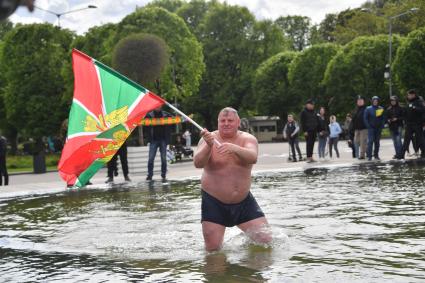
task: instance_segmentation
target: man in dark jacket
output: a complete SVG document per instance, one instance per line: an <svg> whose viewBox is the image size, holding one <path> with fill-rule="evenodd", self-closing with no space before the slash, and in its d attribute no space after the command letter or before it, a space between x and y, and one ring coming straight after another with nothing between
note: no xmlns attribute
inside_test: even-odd
<svg viewBox="0 0 425 283"><path fill-rule="evenodd" d="M399 104L399 100L397 96L392 96L390 99L390 105L387 109L387 113L386 115L389 128L392 139L394 144L395 154L394 158L400 157L402 152L402 139L401 139L403 124L403 110Z"/></svg>
<svg viewBox="0 0 425 283"><path fill-rule="evenodd" d="M364 113L364 121L365 125L368 131L367 155L369 162L372 158L372 149L373 151L373 156L376 160L380 160L379 156L380 142L382 130L385 124L384 109L383 107L379 105L379 100L380 100L378 96L372 96L372 105L367 107Z"/></svg>
<svg viewBox="0 0 425 283"><path fill-rule="evenodd" d="M161 173L162 181L166 183L167 162L166 158L167 146L170 141L171 130L169 125L157 125L155 126L151 126L148 130L148 136L150 143L149 147L148 168L148 174L146 180L151 181L153 176L154 163L155 157L159 147L161 159ZM147 118L153 118L158 119L167 117L171 117L171 115L160 107L146 115Z"/></svg>
<svg viewBox="0 0 425 283"><path fill-rule="evenodd" d="M405 152L406 152L410 144L410 141L413 140L413 136L415 136L417 145L421 150L421 157L425 159L425 145L422 126L424 121L425 111L425 107L423 101L420 100L415 90L409 90L407 93L408 106L404 110L404 119L406 127L403 145L402 154L399 158L404 159Z"/></svg>
<svg viewBox="0 0 425 283"><path fill-rule="evenodd" d="M305 109L301 112L300 117L300 124L306 140L306 150L307 162L315 162L312 157L314 148L314 145L316 138L319 124L318 117L314 110L314 103L311 99L306 102Z"/></svg>
<svg viewBox="0 0 425 283"><path fill-rule="evenodd" d="M367 144L367 136L368 132L364 123L364 112L366 108L365 103L364 97L358 95L356 104L357 106L352 117L351 128L354 132L354 146L357 158L361 159L365 159L365 156Z"/></svg>
<svg viewBox="0 0 425 283"><path fill-rule="evenodd" d="M285 139L288 139L288 142L291 149L292 155L292 161L295 162L297 161L296 157L296 153L295 150L297 150L299 157L300 162L302 160L302 156L301 151L299 147L299 143L298 138L299 127L296 121L294 119L292 114L288 115L288 121L285 126L283 131L283 135Z"/></svg>

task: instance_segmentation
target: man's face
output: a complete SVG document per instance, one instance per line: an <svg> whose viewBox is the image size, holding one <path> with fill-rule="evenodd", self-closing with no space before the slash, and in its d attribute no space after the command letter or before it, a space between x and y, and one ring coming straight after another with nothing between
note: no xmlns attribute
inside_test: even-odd
<svg viewBox="0 0 425 283"><path fill-rule="evenodd" d="M415 98L415 94L409 93L408 92L407 97L409 101L414 99Z"/></svg>
<svg viewBox="0 0 425 283"><path fill-rule="evenodd" d="M375 99L372 101L372 105L374 106L378 106L379 104L379 100Z"/></svg>
<svg viewBox="0 0 425 283"><path fill-rule="evenodd" d="M314 104L308 103L307 102L306 107L308 110L313 110L314 108Z"/></svg>
<svg viewBox="0 0 425 283"><path fill-rule="evenodd" d="M391 105L394 106L396 105L396 101L395 100L391 100Z"/></svg>
<svg viewBox="0 0 425 283"><path fill-rule="evenodd" d="M227 137L231 137L235 135L237 132L240 125L240 120L236 113L228 112L223 112L219 114L218 121L218 127L219 133L223 136Z"/></svg>
<svg viewBox="0 0 425 283"><path fill-rule="evenodd" d="M358 99L357 102L357 106L361 107L362 106L364 105L364 100L362 99Z"/></svg>

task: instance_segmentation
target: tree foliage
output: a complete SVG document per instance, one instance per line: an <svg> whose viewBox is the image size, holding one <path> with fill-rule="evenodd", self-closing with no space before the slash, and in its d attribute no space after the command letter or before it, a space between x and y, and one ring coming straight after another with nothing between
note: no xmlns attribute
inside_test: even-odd
<svg viewBox="0 0 425 283"><path fill-rule="evenodd" d="M254 85L255 91L254 102L257 107L258 114L267 116L278 115L283 120L287 113L294 111L298 111L299 97L296 97L291 93L289 79L288 80L289 66L298 53L286 51L273 56L261 64L257 70L255 76Z"/></svg>
<svg viewBox="0 0 425 283"><path fill-rule="evenodd" d="M279 17L275 22L282 30L285 36L289 38L292 42L293 47L295 51L300 51L306 48L309 44L310 34L311 22L310 18L303 16L287 16L283 17Z"/></svg>
<svg viewBox="0 0 425 283"><path fill-rule="evenodd" d="M323 84L324 75L329 62L337 53L340 48L337 44L327 44L315 45L306 50L298 55L291 63L288 76L291 86L291 92L294 98L296 98L300 107L309 98L315 99L316 103L326 106L328 102L325 97L325 87Z"/></svg>
<svg viewBox="0 0 425 283"><path fill-rule="evenodd" d="M117 41L131 34L138 33L146 33L155 35L163 39L167 44L170 57L170 61L162 74L158 84L153 87L148 85L151 89L161 95L165 95L166 98L173 98L176 96L181 98L189 96L197 92L201 78L205 68L203 60L202 47L181 18L175 14L173 14L162 8L152 7L139 9L137 11L125 17L118 25L117 33L115 39Z"/></svg>
<svg viewBox="0 0 425 283"><path fill-rule="evenodd" d="M120 40L115 47L112 59L112 66L118 71L138 83L143 85L147 85L154 82L159 79L163 70L169 59L168 56L166 43L160 38L154 35L140 34L134 34Z"/></svg>
<svg viewBox="0 0 425 283"><path fill-rule="evenodd" d="M60 72L63 62L68 59L67 55L73 36L70 32L52 26L48 24L34 24L19 26L6 35L0 61L5 85L3 89L4 104L8 121L21 132L37 138L53 134L57 132L62 121L66 115L66 109L61 102L61 96L64 89L64 81Z"/></svg>
<svg viewBox="0 0 425 283"><path fill-rule="evenodd" d="M326 99L330 102L329 106L333 113L345 113L352 110L356 95L361 95L370 98L375 95L380 96L383 100L383 104L388 103L388 85L384 78L385 66L388 61L388 36L375 36L373 37L360 37L354 40L344 47L329 63L325 75L324 82L326 86ZM399 37L393 37L393 43L394 49L396 51L401 41Z"/></svg>
<svg viewBox="0 0 425 283"><path fill-rule="evenodd" d="M393 65L393 73L403 92L409 89L414 88L418 90L422 96L425 92L425 28L424 28L411 32L398 50L396 58Z"/></svg>

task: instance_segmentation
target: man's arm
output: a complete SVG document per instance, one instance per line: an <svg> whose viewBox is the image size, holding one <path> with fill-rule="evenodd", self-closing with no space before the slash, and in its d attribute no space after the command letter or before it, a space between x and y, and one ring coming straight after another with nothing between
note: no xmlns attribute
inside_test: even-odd
<svg viewBox="0 0 425 283"><path fill-rule="evenodd" d="M371 128L371 127L369 123L369 110L367 107L364 111L363 116L363 120L365 125L367 129Z"/></svg>
<svg viewBox="0 0 425 283"><path fill-rule="evenodd" d="M194 155L194 166L197 168L204 168L206 164L207 164L211 156L212 150L212 148L214 144L214 138L213 134L204 129L201 133L201 138L198 144L197 150L196 151Z"/></svg>
<svg viewBox="0 0 425 283"><path fill-rule="evenodd" d="M258 152L258 143L255 137L249 135L244 138L246 139L242 147L238 145L230 143L224 143L217 147L217 152L220 154L232 153L238 157L242 163L249 164L254 164L257 162Z"/></svg>

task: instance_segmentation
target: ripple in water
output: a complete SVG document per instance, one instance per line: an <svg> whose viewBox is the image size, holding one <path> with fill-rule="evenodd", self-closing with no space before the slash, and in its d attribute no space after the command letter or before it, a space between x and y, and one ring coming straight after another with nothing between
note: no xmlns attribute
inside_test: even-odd
<svg viewBox="0 0 425 283"><path fill-rule="evenodd" d="M144 183L129 187L107 188L103 187L52 195L11 199L0 203L0 282L46 281L143 282L371 282L423 282L425 278L425 230L424 219L425 213L424 168L416 164L393 166L385 165L379 166L361 166L350 168L311 169L305 172L277 173L263 173L254 177L252 191L267 217L273 234L273 243L269 246L255 245L246 235L236 228L227 229L222 251L208 254L204 251L200 220L200 186L197 180L174 183L167 187L157 186L145 187Z"/></svg>

